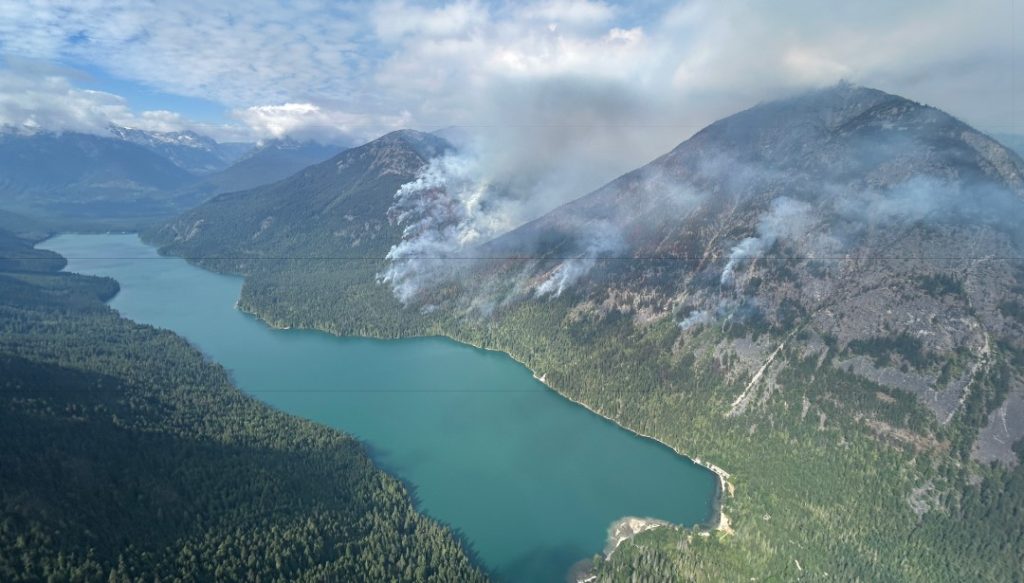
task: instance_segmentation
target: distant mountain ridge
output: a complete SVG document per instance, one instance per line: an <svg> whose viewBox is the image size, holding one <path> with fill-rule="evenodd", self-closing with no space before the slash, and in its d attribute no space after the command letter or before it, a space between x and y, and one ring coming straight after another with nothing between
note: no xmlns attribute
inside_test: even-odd
<svg viewBox="0 0 1024 583"><path fill-rule="evenodd" d="M400 130L361 146L344 151L277 182L247 190L222 194L164 225L153 233L154 237L184 255L203 254L208 247L217 247L220 254L229 248L232 256L277 254L299 251L293 245L321 242L343 247L354 253L382 254L395 240L394 230L387 218L393 192L412 179L428 160L452 148L447 142L436 136L410 130ZM258 153L247 159L256 162L261 158Z"/></svg>
<svg viewBox="0 0 1024 583"><path fill-rule="evenodd" d="M338 145L325 145L311 141L302 142L288 138L266 140L256 145L241 155L231 164L215 172L207 174L176 193L186 206L191 206L217 194L245 190L278 181L292 175L309 166L323 161L337 154L346 148Z"/></svg>
<svg viewBox="0 0 1024 583"><path fill-rule="evenodd" d="M219 193L242 190L277 181L341 151L342 147L282 138L265 141L257 145L234 143L221 144L208 137L192 132L155 132L111 126L107 135L72 132L23 131L6 128L0 132L0 208L54 224L80 228L136 228L157 218L171 216Z"/></svg>
<svg viewBox="0 0 1024 583"><path fill-rule="evenodd" d="M59 133L41 132L30 134L0 132L0 207L46 218L142 215L167 212L164 193L180 188L193 180L193 176L166 158L138 145L117 138L70 132Z"/></svg>
<svg viewBox="0 0 1024 583"><path fill-rule="evenodd" d="M116 138L142 146L168 159L183 169L193 174L200 175L222 170L234 162L254 146L247 144L231 143L221 144L210 138L191 131L161 132L143 130L117 126L110 126L110 133Z"/></svg>

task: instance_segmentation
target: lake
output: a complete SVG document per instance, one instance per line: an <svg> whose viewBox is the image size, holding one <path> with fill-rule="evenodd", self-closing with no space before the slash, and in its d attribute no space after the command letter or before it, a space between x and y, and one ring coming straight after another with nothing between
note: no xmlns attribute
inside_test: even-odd
<svg viewBox="0 0 1024 583"><path fill-rule="evenodd" d="M243 280L206 271L177 258L161 257L135 235L107 234L103 235L61 235L38 245L68 257L68 271L114 277L122 290L109 304L127 318L177 332L230 371L237 387L274 407L339 429L362 440L376 463L411 486L422 512L455 528L497 580L516 582L563 581L572 564L602 551L610 524L623 516L653 517L689 526L711 518L717 484L713 474L660 444L635 435L559 396L534 378L529 370L504 354L482 350L439 337L389 341L336 337L322 332L273 329L234 308Z"/></svg>

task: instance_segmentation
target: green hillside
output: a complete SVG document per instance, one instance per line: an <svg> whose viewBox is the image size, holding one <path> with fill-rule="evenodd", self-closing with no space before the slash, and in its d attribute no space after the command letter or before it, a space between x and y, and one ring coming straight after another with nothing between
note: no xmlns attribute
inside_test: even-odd
<svg viewBox="0 0 1024 583"><path fill-rule="evenodd" d="M915 581L1014 580L1024 562L1024 473L1021 446L1017 436L1022 419L1005 414L1004 404L1020 398L1024 348L1018 298L1024 288L1017 229L1004 218L1019 210L1020 160L990 139L944 113L882 92L843 85L802 98L757 107L712 125L658 160L472 254L500 253L429 282L415 301L404 307L376 277L388 266L385 251L404 237L386 210L395 194L383 181L373 194L381 200L362 214L326 215L318 195L297 185L275 192L274 201L291 216L317 217L322 223L278 223L276 211L260 211L231 220L246 199L213 201L147 235L151 240L206 267L246 275L239 307L275 325L320 329L338 334L389 337L437 334L512 354L556 390L631 429L656 437L683 453L719 466L730 474L722 526L712 533L664 530L641 534L594 567L601 581L695 581L805 580ZM924 220L859 215L843 206L856 196L887 196L895 209L908 174L954 180L956 187L1005 198L990 207L1004 216L963 211L956 199ZM616 221L628 246L616 252L636 261L591 258L592 271L564 294L543 296L536 291L566 266L585 265L587 241L575 231ZM763 234L779 193L806 212L806 229L787 236ZM844 236L852 259L814 259L815 246L834 228ZM722 276L740 241L763 242L765 256L749 258L728 281ZM672 195L695 191L715 194L690 208ZM348 230L349 225L375 225L372 247ZM893 379L925 379L927 391L899 386ZM679 322L704 309L704 322L684 328ZM347 192L354 184L339 176L331 192ZM855 261L888 253L903 260ZM438 188L425 196L445 201Z"/></svg>

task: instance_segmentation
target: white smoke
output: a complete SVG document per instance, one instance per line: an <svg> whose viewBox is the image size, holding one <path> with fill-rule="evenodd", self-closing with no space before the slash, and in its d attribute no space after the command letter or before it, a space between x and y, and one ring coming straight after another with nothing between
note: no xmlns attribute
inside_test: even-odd
<svg viewBox="0 0 1024 583"><path fill-rule="evenodd" d="M568 260L562 263L549 278L542 282L536 289L536 294L538 297L548 295L555 297L559 297L563 292L567 288L573 284L593 267L596 260L592 257L584 257L582 258Z"/></svg>
<svg viewBox="0 0 1024 583"><path fill-rule="evenodd" d="M768 213L761 217L758 224L756 237L748 237L732 248L728 261L721 274L720 281L721 286L732 286L735 281L735 273L738 266L745 260L759 257L772 247L779 238L795 239L807 233L811 225L811 206L807 203L783 196L774 200Z"/></svg>
<svg viewBox="0 0 1024 583"><path fill-rule="evenodd" d="M732 248L728 261L721 274L720 283L723 286L733 286L735 278L735 271L737 264L746 259L751 257L758 256L775 241L768 241L759 237L748 237Z"/></svg>
<svg viewBox="0 0 1024 583"><path fill-rule="evenodd" d="M446 155L430 161L416 179L399 188L388 214L390 221L403 228L402 240L387 252L388 267L378 276L379 281L390 285L396 297L405 304L409 303L424 285L436 281L448 262L457 261L459 253L465 245L477 239L479 234L468 219L477 210L485 185L480 182L474 172L475 166L472 161L453 155Z"/></svg>
<svg viewBox="0 0 1024 583"><path fill-rule="evenodd" d="M482 171L482 166L474 156L463 154L447 154L432 160L421 170L416 179L399 188L388 214L392 223L403 227L402 240L391 248L386 256L388 267L377 276L379 281L390 285L396 298L408 305L424 288L447 281L475 260L471 251L476 246L516 226L515 214L509 207L513 204L502 197L493 183Z"/></svg>
<svg viewBox="0 0 1024 583"><path fill-rule="evenodd" d="M737 323L742 324L758 314L759 308L757 299L753 297L742 297L740 298L721 298L711 309L692 309L686 318L678 322L679 329L684 332L699 325L707 325L719 323L726 327L731 323Z"/></svg>
<svg viewBox="0 0 1024 583"><path fill-rule="evenodd" d="M587 274L595 266L599 256L622 251L626 247L617 229L607 221L597 223L587 225L585 236L589 239L584 252L578 257L566 259L536 288L535 295L539 297L550 295L557 298L566 290Z"/></svg>
<svg viewBox="0 0 1024 583"><path fill-rule="evenodd" d="M713 315L707 310L693 310L687 317L678 323L679 328L683 331L685 331L697 325L711 323L714 319Z"/></svg>
<svg viewBox="0 0 1024 583"><path fill-rule="evenodd" d="M378 275L378 281L390 285L395 296L407 306L424 290L449 281L481 260L479 246L550 210L552 184L546 181L550 176L543 172L514 175L500 163L492 148L478 141L466 140L460 153L450 153L430 161L411 182L403 185L396 193L388 215L392 223L402 227L402 240L391 248L385 257L389 265ZM608 221L590 221L576 226L582 250L576 256L564 259L534 291L535 296L558 296L592 269L600 256L621 250L624 246L617 230Z"/></svg>

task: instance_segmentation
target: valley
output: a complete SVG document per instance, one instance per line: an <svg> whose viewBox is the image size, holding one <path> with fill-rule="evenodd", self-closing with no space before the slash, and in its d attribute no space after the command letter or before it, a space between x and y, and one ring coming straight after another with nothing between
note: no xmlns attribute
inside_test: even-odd
<svg viewBox="0 0 1024 583"><path fill-rule="evenodd" d="M103 303L120 292L116 280L61 272L66 262L58 254L33 248L34 241L0 232L0 421L0 579L7 581L147 581L151 580L290 581L356 580L483 581L485 577L453 532L415 512L408 489L373 465L361 443L343 434L275 410L235 389L227 373L174 333L125 320Z"/></svg>
<svg viewBox="0 0 1024 583"><path fill-rule="evenodd" d="M700 536L653 529L599 565L599 579L624 580L637 573L683 580L745 580L771 573L786 579L820 580L834 574L872 580L956 580L966 576L997 579L1022 561L1012 542L1024 534L1015 516L1022 499L1018 423L998 427L1001 403L1020 394L1021 329L998 304L1019 288L1019 230L1004 218L1019 212L1020 164L1016 155L944 113L883 92L842 85L779 102L761 105L716 123L654 162L494 241L462 248L445 238L476 226L471 215L430 213L432 208L462 209L458 186L425 188L387 206L396 185L413 183L422 167L440 171L418 147L435 139L410 132L391 134L308 170L304 176L249 193L220 197L144 234L144 238L203 267L246 276L238 306L273 325L381 338L440 335L511 354L561 393L623 426L729 470L736 494L723 501L733 534ZM966 207L960 189L982 193L986 204ZM904 389L911 378L928 379L919 395ZM917 214L919 196L931 189L935 198ZM1016 437L982 443L997 428ZM990 356L974 358L992 337Z"/></svg>
<svg viewBox="0 0 1024 583"><path fill-rule="evenodd" d="M364 442L375 463L410 486L420 511L454 528L497 581L562 581L572 565L602 552L612 523L626 516L650 517L685 527L706 525L714 519L719 485L714 474L680 457L658 443L634 436L554 394L535 380L531 372L501 354L474 349L437 338L385 342L332 337L317 332L272 329L233 308L242 284L239 278L207 273L176 258L162 258L132 235L62 235L40 245L68 258L67 271L114 278L121 289L109 304L124 317L178 333L227 370L239 388L279 410L348 433Z"/></svg>
<svg viewBox="0 0 1024 583"><path fill-rule="evenodd" d="M448 0L294 1L0 0L0 583L757 583L761 582L1024 583L1024 99L1024 11L1012 1L718 2L714 0Z"/></svg>

